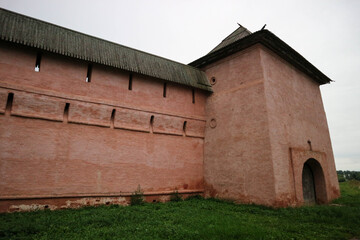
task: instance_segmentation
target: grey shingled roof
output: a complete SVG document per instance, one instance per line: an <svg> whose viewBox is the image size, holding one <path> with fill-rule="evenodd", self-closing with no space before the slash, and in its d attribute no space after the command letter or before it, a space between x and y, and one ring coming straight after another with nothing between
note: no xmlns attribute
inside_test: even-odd
<svg viewBox="0 0 360 240"><path fill-rule="evenodd" d="M227 46L251 34L252 34L249 30L239 24L239 28L238 28L232 33L228 36L219 44L213 49L209 52L209 54Z"/></svg>
<svg viewBox="0 0 360 240"><path fill-rule="evenodd" d="M330 83L332 80L324 74L297 52L274 34L267 30L262 30L252 33L251 33L241 26L226 38L215 48L206 55L190 63L188 65L201 69L208 65L233 54L244 50L256 44L261 44L269 49L307 75L320 85Z"/></svg>
<svg viewBox="0 0 360 240"><path fill-rule="evenodd" d="M204 72L196 68L147 53L121 45L101 39L68 29L36 19L6 10L0 8L0 39L6 41L36 48L41 50L55 53L87 61L117 68L181 84L208 91L212 91L211 87Z"/></svg>

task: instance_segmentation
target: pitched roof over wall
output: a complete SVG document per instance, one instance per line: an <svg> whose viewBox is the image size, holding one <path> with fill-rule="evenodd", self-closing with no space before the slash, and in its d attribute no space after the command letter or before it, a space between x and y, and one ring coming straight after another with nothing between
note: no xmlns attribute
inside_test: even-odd
<svg viewBox="0 0 360 240"><path fill-rule="evenodd" d="M189 64L190 65L198 68L202 68L210 64L247 48L258 43L263 45L274 52L279 56L303 72L319 84L323 84L330 83L332 80L325 75L296 51L271 32L267 30L262 30L252 33L245 28L241 26L226 38L215 48L206 55L196 60Z"/></svg>
<svg viewBox="0 0 360 240"><path fill-rule="evenodd" d="M212 91L211 87L204 72L193 67L137 50L121 45L71 30L39 20L6 10L0 8L0 39L10 42L16 43L35 48L91 62L109 66L177 83L209 91Z"/></svg>

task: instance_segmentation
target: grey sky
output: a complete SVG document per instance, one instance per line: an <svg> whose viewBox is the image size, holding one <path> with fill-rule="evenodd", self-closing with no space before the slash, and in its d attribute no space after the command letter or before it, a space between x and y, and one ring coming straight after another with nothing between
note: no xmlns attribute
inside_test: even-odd
<svg viewBox="0 0 360 240"><path fill-rule="evenodd" d="M274 33L302 55L335 82L321 87L322 94L330 130L337 169L344 170L360 170L360 30L360 0L333 0L269 1L265 0L233 1L220 0L210 1L181 0L177 1L165 0L103 1L78 0L54 0L50 1L42 0L0 0L0 7L27 15L62 26L131 47L184 63L188 63L206 54L224 38L237 28L237 22L246 27L251 31L257 31L266 23L266 28Z"/></svg>

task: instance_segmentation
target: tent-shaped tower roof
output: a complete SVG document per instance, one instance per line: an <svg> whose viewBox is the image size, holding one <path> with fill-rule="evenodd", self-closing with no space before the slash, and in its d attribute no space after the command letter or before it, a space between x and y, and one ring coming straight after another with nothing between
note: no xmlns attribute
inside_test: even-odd
<svg viewBox="0 0 360 240"><path fill-rule="evenodd" d="M264 46L275 53L283 59L310 77L319 84L323 84L330 83L332 80L325 75L296 51L270 31L263 29L252 33L240 24L239 27L227 37L218 45L206 55L190 63L188 65L201 69L208 65L233 54L248 48L256 44L260 44Z"/></svg>
<svg viewBox="0 0 360 240"><path fill-rule="evenodd" d="M209 54L227 46L251 34L252 34L249 30L239 24L238 24L239 26L235 31L228 36L219 44L213 49L209 52Z"/></svg>

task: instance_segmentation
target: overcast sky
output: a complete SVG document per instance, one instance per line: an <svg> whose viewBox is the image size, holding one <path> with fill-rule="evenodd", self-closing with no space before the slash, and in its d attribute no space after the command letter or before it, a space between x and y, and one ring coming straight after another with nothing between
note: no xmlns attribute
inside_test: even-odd
<svg viewBox="0 0 360 240"><path fill-rule="evenodd" d="M143 0L119 1L99 0L0 0L0 7L17 12L75 30L174 60L183 63L188 63L206 54L227 36L238 27L237 22L254 32L261 29L262 25L267 24L267 28L297 51L335 82L321 86L321 90L331 136L337 170L360 170L360 0L323 0L279 1L255 0L243 1L209 0L205 1L187 0Z"/></svg>

